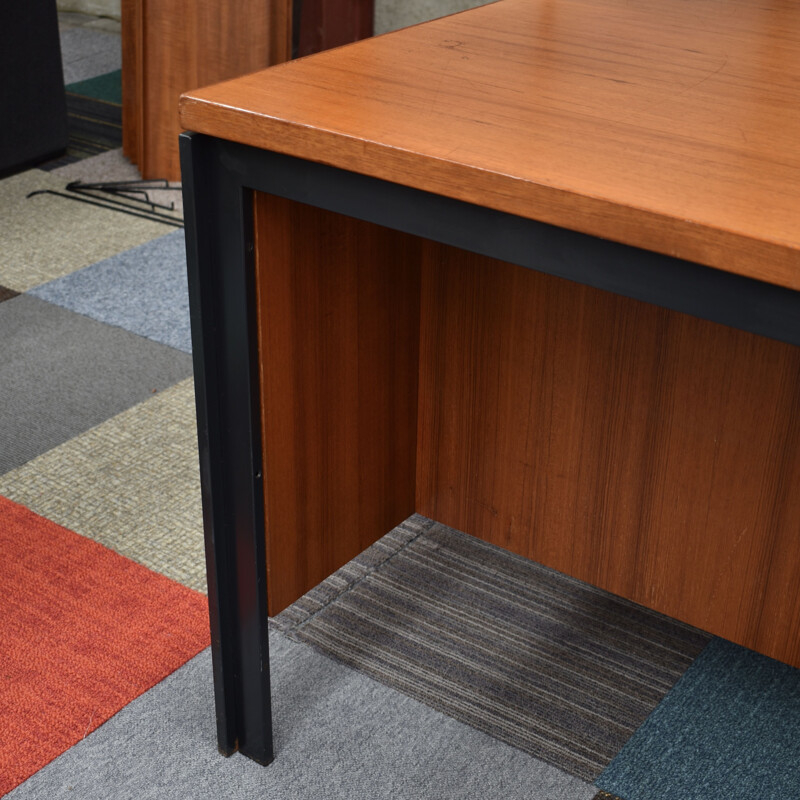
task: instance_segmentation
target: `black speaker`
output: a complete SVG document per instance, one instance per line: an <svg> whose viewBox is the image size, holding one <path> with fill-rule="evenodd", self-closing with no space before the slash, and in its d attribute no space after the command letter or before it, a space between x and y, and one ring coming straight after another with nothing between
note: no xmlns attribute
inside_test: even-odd
<svg viewBox="0 0 800 800"><path fill-rule="evenodd" d="M56 4L55 0L0 0L0 175L6 175L45 160L64 151L67 144L67 117Z"/></svg>

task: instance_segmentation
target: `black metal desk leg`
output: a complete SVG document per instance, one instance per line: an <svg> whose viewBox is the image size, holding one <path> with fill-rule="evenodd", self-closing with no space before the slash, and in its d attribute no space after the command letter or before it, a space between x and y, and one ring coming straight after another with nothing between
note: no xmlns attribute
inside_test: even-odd
<svg viewBox="0 0 800 800"><path fill-rule="evenodd" d="M258 367L256 351L252 222L252 193L243 186L240 177L224 167L213 139L184 133L180 143L185 215L193 351L214 678L219 750L228 756L237 750L264 765L273 760L268 650L268 628Z"/></svg>

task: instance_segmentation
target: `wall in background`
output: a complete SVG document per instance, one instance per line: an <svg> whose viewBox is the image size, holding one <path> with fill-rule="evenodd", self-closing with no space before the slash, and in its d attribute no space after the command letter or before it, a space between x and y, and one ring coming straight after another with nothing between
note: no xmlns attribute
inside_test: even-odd
<svg viewBox="0 0 800 800"><path fill-rule="evenodd" d="M70 12L75 12L113 18L119 20L121 16L120 4L121 0L57 0L57 7L59 11Z"/></svg>
<svg viewBox="0 0 800 800"><path fill-rule="evenodd" d="M374 29L376 34L383 33L485 4L495 0L375 0L375 22Z"/></svg>
<svg viewBox="0 0 800 800"><path fill-rule="evenodd" d="M375 0L375 34L382 33L438 17L484 4L491 0ZM120 0L57 0L57 10L83 13L120 19Z"/></svg>

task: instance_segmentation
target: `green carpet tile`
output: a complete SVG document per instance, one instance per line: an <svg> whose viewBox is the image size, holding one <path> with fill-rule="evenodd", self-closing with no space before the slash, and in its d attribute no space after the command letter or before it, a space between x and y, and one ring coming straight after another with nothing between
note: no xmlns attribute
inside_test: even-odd
<svg viewBox="0 0 800 800"><path fill-rule="evenodd" d="M89 98L121 106L122 102L122 70L115 70L104 74L66 85L66 93Z"/></svg>

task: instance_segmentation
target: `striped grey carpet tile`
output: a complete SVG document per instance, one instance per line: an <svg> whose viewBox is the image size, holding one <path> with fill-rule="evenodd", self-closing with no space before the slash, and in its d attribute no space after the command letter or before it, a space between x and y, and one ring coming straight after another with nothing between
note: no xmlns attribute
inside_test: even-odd
<svg viewBox="0 0 800 800"><path fill-rule="evenodd" d="M319 584L279 614L270 619L271 626L278 630L289 633L301 626L315 615L382 565L433 525L433 521L419 515L413 515L361 553L328 578Z"/></svg>
<svg viewBox="0 0 800 800"><path fill-rule="evenodd" d="M374 569L348 578L340 576L330 586L319 588L287 630L288 634L437 709L586 781L594 780L684 672L709 640L706 634L434 522L427 526L417 518L413 523L420 530Z"/></svg>

